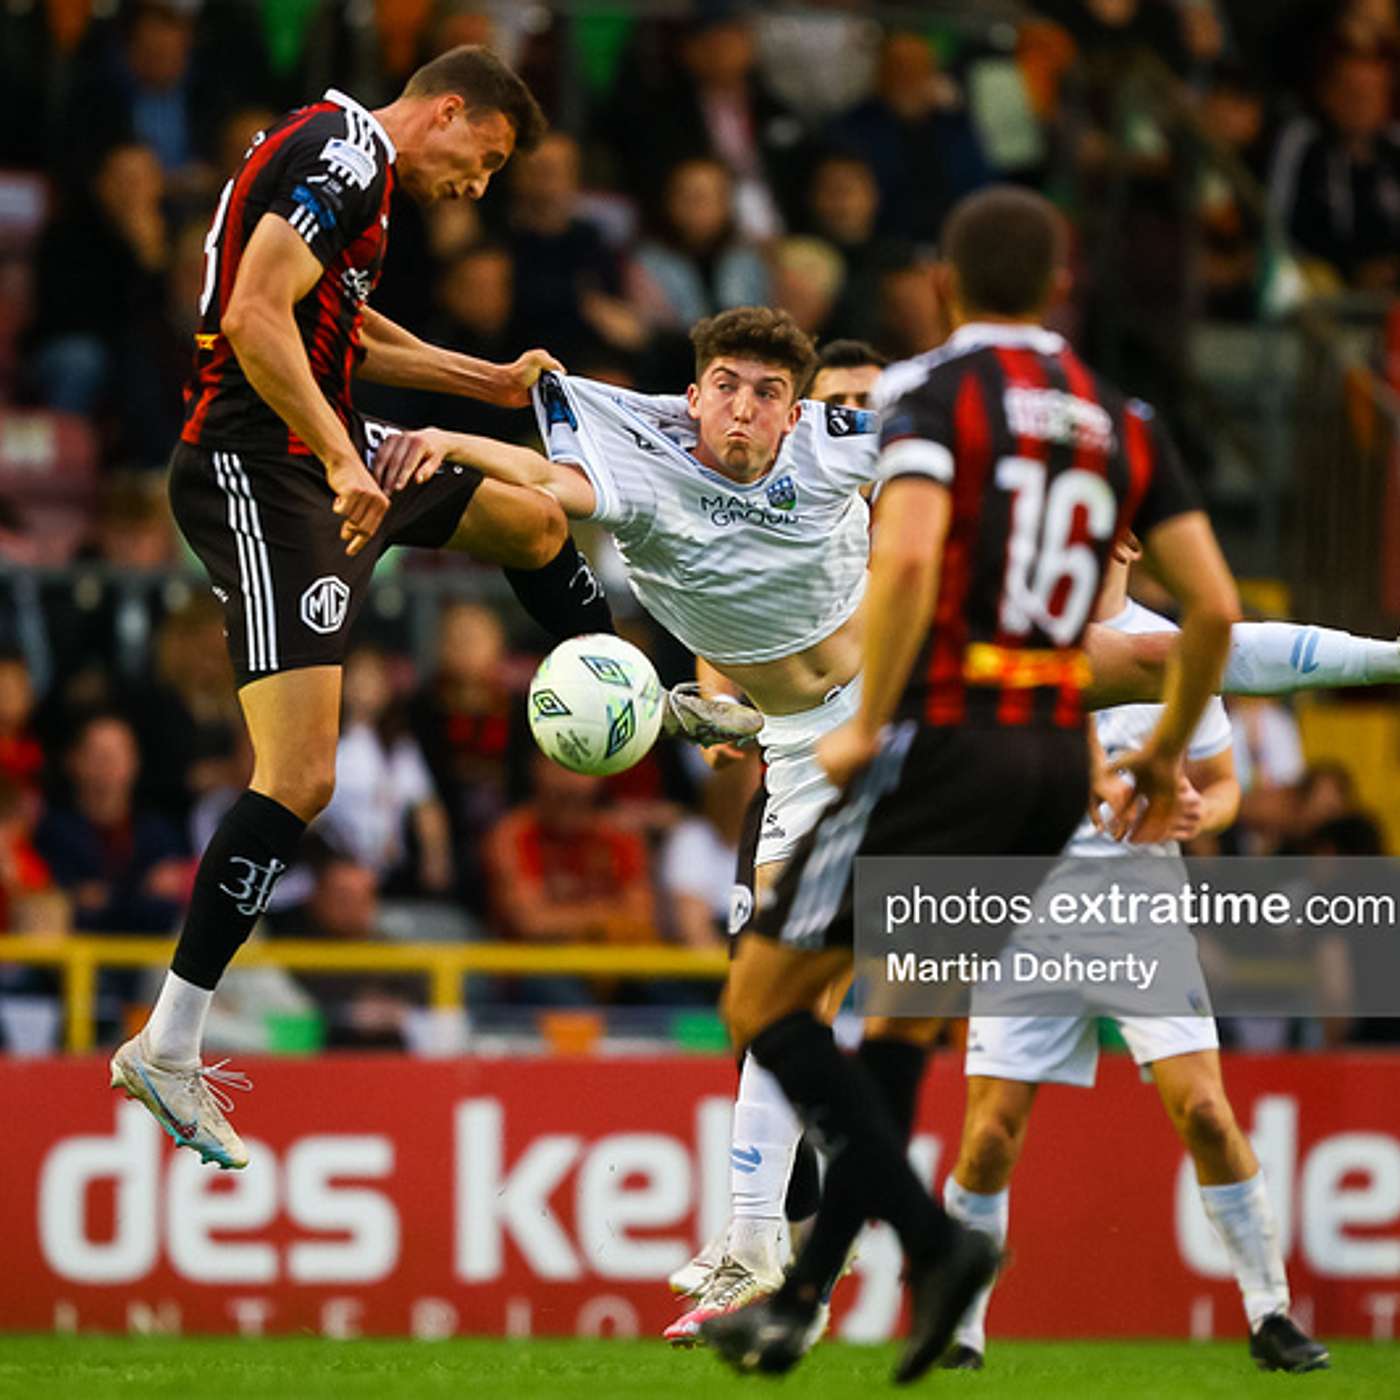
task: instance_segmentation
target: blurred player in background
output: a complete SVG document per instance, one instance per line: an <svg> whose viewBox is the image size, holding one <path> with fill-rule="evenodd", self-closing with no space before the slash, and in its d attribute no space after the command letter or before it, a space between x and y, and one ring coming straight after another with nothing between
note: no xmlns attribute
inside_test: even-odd
<svg viewBox="0 0 1400 1400"><path fill-rule="evenodd" d="M844 339L831 341L822 347L818 355L818 366L809 394L811 399L831 406L854 409L869 409L876 382L890 360L864 341Z"/></svg>
<svg viewBox="0 0 1400 1400"><path fill-rule="evenodd" d="M423 202L481 196L515 149L531 150L544 135L545 120L524 82L486 49L462 46L418 69L398 99L375 113L335 89L259 134L223 191L206 243L207 262L185 424L170 463L173 513L224 603L227 634L255 759L251 785L229 809L204 852L174 960L148 1024L111 1061L112 1082L147 1106L177 1143L226 1168L246 1165L247 1153L225 1117L228 1087L247 1087L246 1078L200 1064L203 1027L214 989L333 790L344 650L376 560L392 544L454 548L505 566L523 606L555 638L612 628L607 602L553 502L538 493L489 481L461 465L388 498L370 473L376 450L399 429L360 417L351 403L351 376L522 407L540 370L556 363L541 350L500 366L428 345L366 305L382 270L394 186Z"/></svg>
<svg viewBox="0 0 1400 1400"><path fill-rule="evenodd" d="M1203 1206L1225 1248L1242 1294L1251 1333L1250 1354L1262 1369L1302 1372L1328 1367L1328 1350L1305 1335L1289 1315L1290 1295L1277 1230L1260 1163L1236 1120L1224 1086L1214 1019L1207 1015L1115 1017L1136 1063L1149 1068L1169 1117L1193 1160ZM975 988L966 1050L967 1104L958 1160L945 1185L944 1204L950 1215L1004 1246L1008 1229L1010 1178L1022 1149L1039 1083L1093 1086L1098 1060L1098 1015L1068 1017L979 1013ZM1222 831L1234 822L1241 796L1233 761L1231 724L1221 700L1213 697L1188 743L1179 810L1167 839L1155 845L1127 844L1127 833L1097 811L1098 791L1121 781L1110 774L1113 761L1142 747L1160 718L1161 706L1140 703L1101 710L1092 719L1104 762L1093 814L1084 818L1064 851L1069 857L1178 856L1181 841ZM1116 543L1095 612L1101 625L1125 633L1172 631L1170 621L1127 597L1129 567L1141 552L1134 537ZM953 1345L940 1363L947 1369L983 1369L989 1285L959 1323ZM1196 957L1190 929L1180 929L1190 961ZM1111 793L1113 808L1125 806L1126 792Z"/></svg>
<svg viewBox="0 0 1400 1400"><path fill-rule="evenodd" d="M813 1343L823 1304L857 1233L871 1216L893 1225L906 1257L911 1297L910 1335L894 1379L911 1382L942 1355L965 1308L994 1275L1000 1252L983 1233L958 1224L928 1195L906 1158L931 1022L902 1019L866 1023L889 1053L877 1061L847 1059L815 1012L832 981L852 965L854 860L860 855L1058 854L1087 806L1089 771L1082 692L1090 673L1081 649L1112 543L1136 521L1161 575L1185 610L1161 717L1141 750L1120 760L1146 802L1144 839L1167 830L1177 801L1178 764L1224 668L1238 604L1229 570L1159 420L1089 371L1040 321L1066 288L1064 226L1042 197L1008 187L973 195L954 211L947 230L948 304L958 328L943 349L891 369L881 382L881 496L871 563L860 702L854 717L819 741L821 766L842 795L822 812L741 937L725 999L732 1037L770 1071L828 1154L828 1172L816 1225L780 1289L769 1298L704 1323L701 1336L738 1370L787 1371Z"/></svg>

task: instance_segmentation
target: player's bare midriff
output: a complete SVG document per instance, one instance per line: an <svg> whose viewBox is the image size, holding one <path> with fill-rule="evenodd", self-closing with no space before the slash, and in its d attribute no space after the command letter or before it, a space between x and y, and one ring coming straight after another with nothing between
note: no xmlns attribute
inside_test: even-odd
<svg viewBox="0 0 1400 1400"><path fill-rule="evenodd" d="M815 708L822 703L833 689L848 684L860 669L863 639L863 606L837 629L819 642L793 655L757 664L715 666L764 713L777 716L798 713Z"/></svg>

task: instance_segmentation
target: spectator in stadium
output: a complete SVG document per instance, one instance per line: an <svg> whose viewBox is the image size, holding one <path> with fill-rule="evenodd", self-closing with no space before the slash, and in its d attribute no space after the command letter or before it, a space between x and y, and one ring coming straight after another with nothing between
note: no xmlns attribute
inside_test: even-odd
<svg viewBox="0 0 1400 1400"><path fill-rule="evenodd" d="M41 402L54 409L91 416L105 400L121 404L126 379L146 370L132 342L132 330L160 314L165 294L164 277L169 260L169 234L163 206L164 177L154 150L144 144L124 142L113 145L101 155L84 190L71 198L42 236L37 255L35 320L32 332L33 372Z"/></svg>
<svg viewBox="0 0 1400 1400"><path fill-rule="evenodd" d="M38 897L55 893L55 886L51 872L33 844L33 831L36 808L30 793L8 776L0 776L0 933L11 931L30 922L26 915L26 907Z"/></svg>
<svg viewBox="0 0 1400 1400"><path fill-rule="evenodd" d="M976 132L966 112L958 85L939 69L933 50L924 35L899 30L888 35L881 51L874 95L833 124L834 143L866 160L879 186L882 233L933 242L948 211L959 198L987 183L992 176Z"/></svg>
<svg viewBox="0 0 1400 1400"><path fill-rule="evenodd" d="M78 929L106 933L166 933L172 928L187 895L191 872L179 831L156 811L134 804L140 759L135 733L127 720L116 714L96 714L80 725L67 752L65 767L71 791L71 800L52 804L39 823L34 838L35 849L48 864L57 883L72 896Z"/></svg>
<svg viewBox="0 0 1400 1400"><path fill-rule="evenodd" d="M0 652L0 779L12 785L37 806L45 764L45 755L33 726L35 698L28 666L21 652Z"/></svg>
<svg viewBox="0 0 1400 1400"><path fill-rule="evenodd" d="M1300 729L1290 709L1276 700L1260 697L1231 697L1228 707L1231 716L1237 771L1244 794L1239 818L1245 855L1272 854L1296 829L1296 793L1305 773Z"/></svg>
<svg viewBox="0 0 1400 1400"><path fill-rule="evenodd" d="M83 721L73 736L64 764L72 797L49 807L35 831L33 846L71 902L75 930L106 934L165 934L171 931L187 898L194 873L179 832L158 812L137 806L134 799L140 756L132 726L119 715L99 713ZM106 970L98 980L98 1029L103 1042L122 1032L125 1008L141 997L141 976L135 972Z"/></svg>
<svg viewBox="0 0 1400 1400"><path fill-rule="evenodd" d="M1196 218L1199 231L1197 273L1203 283L1207 315L1246 321L1256 311L1256 290L1259 274L1259 222L1229 180L1208 170L1200 181L1196 202ZM1264 90L1243 65L1229 64L1218 67L1212 74L1200 99L1199 114L1203 126L1239 160L1246 170L1262 183L1267 177L1269 150Z"/></svg>
<svg viewBox="0 0 1400 1400"><path fill-rule="evenodd" d="M861 13L869 4L821 4L801 3L756 7L755 30L762 79L770 90L808 123L817 125L848 109L869 95L874 79L881 40L881 28L868 13Z"/></svg>
<svg viewBox="0 0 1400 1400"><path fill-rule="evenodd" d="M497 614L482 604L458 602L445 609L439 623L434 669L410 701L409 715L412 732L426 760L449 821L459 897L476 915L486 912L486 892L481 850L483 838L507 811L511 785L512 733L521 705L509 679L506 633Z"/></svg>
<svg viewBox="0 0 1400 1400"><path fill-rule="evenodd" d="M50 971L18 965L3 967L3 934L35 934L59 938L71 929L71 911L68 899L56 887L49 869L32 844L34 806L28 794L8 777L0 776L0 1050L25 1053L49 1052L56 1048L61 1019L57 975Z"/></svg>
<svg viewBox="0 0 1400 1400"><path fill-rule="evenodd" d="M808 193L808 231L834 245L846 261L848 276L856 276L867 270L876 245L880 206L880 190L873 171L867 162L857 156L837 151L825 156L813 170Z"/></svg>
<svg viewBox="0 0 1400 1400"><path fill-rule="evenodd" d="M450 239L441 263L429 262L427 268L442 267L436 278L433 303L427 314L426 335L431 342L457 352L508 363L528 347L515 310L515 265L510 249L504 242L484 240L453 247ZM378 385L356 385L355 398L361 409L400 422L443 421L460 431L509 440L519 435L523 421L520 413L456 395L433 394ZM425 281L422 263L414 274Z"/></svg>
<svg viewBox="0 0 1400 1400"><path fill-rule="evenodd" d="M617 827L599 806L602 779L565 770L538 753L533 758L531 800L508 813L488 836L485 853L494 924L509 938L527 943L632 943L653 941L658 933L645 844L637 834ZM530 1000L557 1005L586 1004L593 995L581 979L563 977L531 980Z"/></svg>
<svg viewBox="0 0 1400 1400"><path fill-rule="evenodd" d="M413 979L373 973L326 973L302 973L296 979L317 1005L325 1024L327 1048L405 1050L404 1023L417 991ZM378 888L373 870L327 850L317 861L314 886L306 904L268 918L268 934L273 937L364 943L380 939Z"/></svg>
<svg viewBox="0 0 1400 1400"><path fill-rule="evenodd" d="M661 853L658 884L669 905L677 940L689 947L708 948L722 942L729 930L730 904L737 858L747 809L761 779L757 754L750 750L742 760L711 771L701 793L699 814L683 818L669 834Z"/></svg>
<svg viewBox="0 0 1400 1400"><path fill-rule="evenodd" d="M845 268L841 256L830 244L819 238L794 235L778 241L772 252L773 276L772 304L788 312L801 329L816 340L826 333L843 287Z"/></svg>
<svg viewBox="0 0 1400 1400"><path fill-rule="evenodd" d="M635 250L629 270L629 298L654 327L682 332L704 317L735 306L766 303L769 293L769 275L760 254L736 234L733 204L733 179L724 163L706 156L679 161L666 177L652 232Z"/></svg>
<svg viewBox="0 0 1400 1400"><path fill-rule="evenodd" d="M580 150L573 136L557 130L547 135L536 150L513 161L509 173L509 238L515 265L515 302L520 322L529 327L533 343L545 344L566 361L596 342L631 353L641 348L646 338L646 326L622 297L622 274L617 257L607 246L599 226L580 214Z"/></svg>
<svg viewBox="0 0 1400 1400"><path fill-rule="evenodd" d="M192 809L202 797L234 783L240 771L245 730L223 641L223 611L212 598L200 593L167 616L155 633L153 683L135 692L129 705L143 757L139 792L144 802L157 809L177 828L188 831Z"/></svg>
<svg viewBox="0 0 1400 1400"><path fill-rule="evenodd" d="M603 133L618 152L620 170L633 195L643 201L663 185L667 172L681 160L705 156L723 161L736 179L735 211L737 228L744 237L763 242L779 235L800 207L806 133L798 116L766 88L757 72L752 19L730 0L707 0L698 9L680 44L680 73L665 72L659 84L621 84Z"/></svg>
<svg viewBox="0 0 1400 1400"><path fill-rule="evenodd" d="M445 807L438 797L420 748L409 731L403 705L396 696L387 657L373 648L363 647L349 653L344 666L342 731L337 749L335 795L315 826L319 835L374 875L381 889L392 883L409 894L443 895L453 883L450 829Z"/></svg>
<svg viewBox="0 0 1400 1400"><path fill-rule="evenodd" d="M1394 121L1395 59L1387 52L1353 52L1338 48L1323 59L1316 91L1320 119L1298 117L1284 129L1275 154L1269 196L1275 212L1299 247L1316 262L1317 285L1325 291L1339 283L1365 290L1393 290L1400 279L1400 129Z"/></svg>
<svg viewBox="0 0 1400 1400"><path fill-rule="evenodd" d="M211 163L225 103L224 80L236 81L236 74L229 72L226 49L216 62L197 63L195 50L198 7L185 0L137 0L120 16L120 41L110 46L87 80L75 93L67 127L71 153L80 158L91 151L94 140L111 140L111 133L146 144L154 153L173 191L207 193L214 183Z"/></svg>

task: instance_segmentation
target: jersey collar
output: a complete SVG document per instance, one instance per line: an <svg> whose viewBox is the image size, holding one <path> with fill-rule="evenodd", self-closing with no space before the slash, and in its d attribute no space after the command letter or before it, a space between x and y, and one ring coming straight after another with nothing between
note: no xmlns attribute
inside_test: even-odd
<svg viewBox="0 0 1400 1400"><path fill-rule="evenodd" d="M397 154L395 145L378 119L367 109L352 97L334 88L328 88L323 96L323 100L334 104L361 117L384 145L391 165L396 161Z"/></svg>
<svg viewBox="0 0 1400 1400"><path fill-rule="evenodd" d="M1038 325L989 322L969 322L958 328L949 338L946 346L959 352L985 347L1027 348L1041 354L1054 355L1061 353L1067 345L1061 336Z"/></svg>

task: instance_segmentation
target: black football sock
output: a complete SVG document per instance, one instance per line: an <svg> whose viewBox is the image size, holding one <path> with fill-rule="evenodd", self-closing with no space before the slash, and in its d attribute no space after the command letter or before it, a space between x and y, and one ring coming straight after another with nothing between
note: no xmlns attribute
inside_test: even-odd
<svg viewBox="0 0 1400 1400"><path fill-rule="evenodd" d="M503 569L504 574L519 602L532 619L556 642L575 636L593 633L612 633L615 629L602 583L571 537L566 537L564 544L551 562L537 570Z"/></svg>
<svg viewBox="0 0 1400 1400"><path fill-rule="evenodd" d="M885 1219L893 1226L907 1255L920 1260L937 1251L948 1240L949 1220L912 1172L879 1090L863 1067L837 1049L830 1029L804 1010L775 1023L755 1038L749 1050L775 1076L809 1131L821 1144L828 1161L828 1173L818 1217L818 1230L801 1252L775 1300L807 1314L819 1304L845 1258L846 1251L867 1217Z"/></svg>
<svg viewBox="0 0 1400 1400"><path fill-rule="evenodd" d="M785 1200L785 1217L790 1222L806 1221L818 1211L821 1195L821 1181L819 1161L816 1150L805 1134L799 1141L794 1157Z"/></svg>
<svg viewBox="0 0 1400 1400"><path fill-rule="evenodd" d="M294 813L268 796L246 790L222 818L200 861L188 910L171 968L183 980L211 991L265 909L276 880L295 858L306 824Z"/></svg>
<svg viewBox="0 0 1400 1400"><path fill-rule="evenodd" d="M878 1088L899 1142L907 1154L916 1115L919 1090L927 1054L918 1046L893 1038L866 1038L857 1052L858 1061ZM844 1171L832 1165L826 1188L831 1205L824 1198L802 1252L804 1258L799 1280L819 1284L819 1297L825 1297L838 1279L852 1245L865 1220L842 1205Z"/></svg>
<svg viewBox="0 0 1400 1400"><path fill-rule="evenodd" d="M906 1149L912 1137L917 1110L918 1094L928 1053L921 1047L898 1039L881 1037L863 1039L858 1051L859 1060L879 1086L901 1141Z"/></svg>

